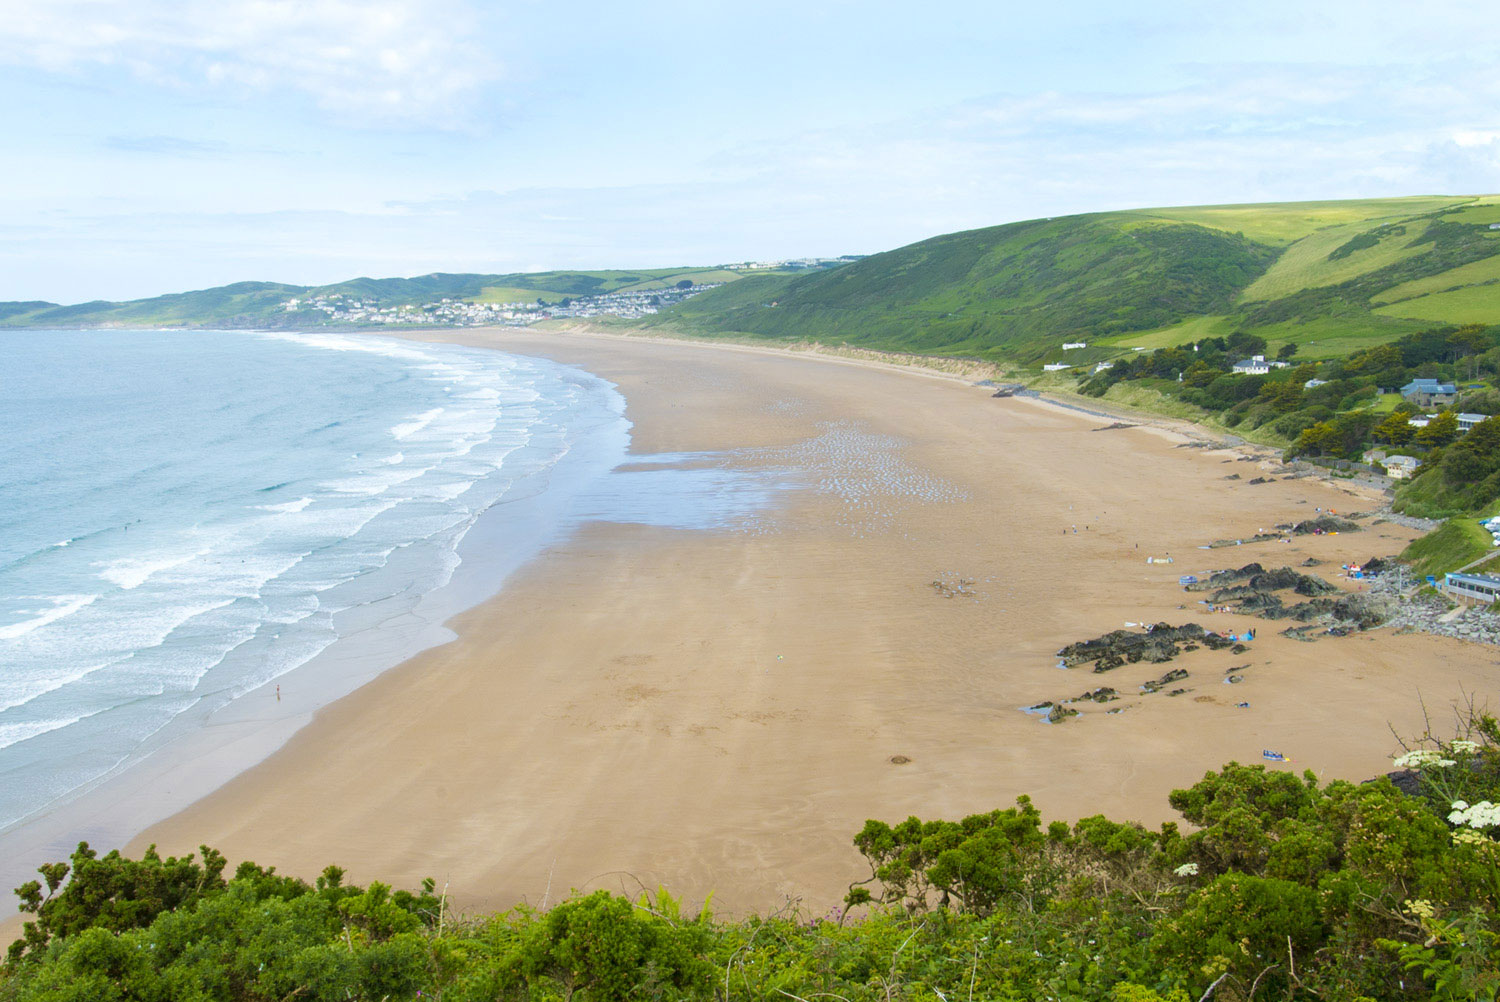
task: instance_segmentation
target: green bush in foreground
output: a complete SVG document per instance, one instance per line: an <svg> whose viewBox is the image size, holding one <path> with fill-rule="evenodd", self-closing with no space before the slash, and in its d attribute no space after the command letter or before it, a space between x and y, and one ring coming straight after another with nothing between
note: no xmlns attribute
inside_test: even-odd
<svg viewBox="0 0 1500 1002"><path fill-rule="evenodd" d="M455 918L428 881L419 893L347 886L334 866L312 884L245 863L226 881L223 856L204 848L199 859L99 857L82 844L68 864L52 864L19 892L31 922L0 974L0 1000L7 1002L269 1002L273 1000L566 1000L811 999L878 1000L1032 999L1185 1002L1195 999L1495 999L1500 985L1500 725L1476 713L1455 740L1424 739L1400 758L1419 794L1404 793L1386 779L1355 785L1232 763L1170 798L1192 831L1168 823L1156 831L1099 817L1047 824L1026 797L1014 807L953 821L868 822L854 842L869 864L869 877L850 886L849 911L811 918L790 905L780 913L725 922L703 910L691 917L665 891L631 900L599 891L543 911L522 907L504 914Z"/></svg>

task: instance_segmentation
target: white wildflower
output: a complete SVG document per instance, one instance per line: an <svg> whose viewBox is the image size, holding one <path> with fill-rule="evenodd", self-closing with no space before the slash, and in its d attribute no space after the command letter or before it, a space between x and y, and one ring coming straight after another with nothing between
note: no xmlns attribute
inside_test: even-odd
<svg viewBox="0 0 1500 1002"><path fill-rule="evenodd" d="M1450 768L1456 766L1456 761L1452 759L1440 759L1435 762L1436 765L1441 768Z"/></svg>
<svg viewBox="0 0 1500 1002"><path fill-rule="evenodd" d="M1453 805L1455 809L1448 816L1449 823L1477 830L1500 826L1500 806L1487 801L1481 801L1471 805L1460 806L1464 802L1456 801Z"/></svg>
<svg viewBox="0 0 1500 1002"><path fill-rule="evenodd" d="M1450 752L1462 754L1475 754L1479 749L1479 743L1472 741L1459 739L1449 743L1448 748Z"/></svg>
<svg viewBox="0 0 1500 1002"><path fill-rule="evenodd" d="M1180 877L1185 877L1197 875L1199 871L1198 864L1189 862L1177 867L1173 872Z"/></svg>
<svg viewBox="0 0 1500 1002"><path fill-rule="evenodd" d="M1437 762L1443 758L1440 752L1428 749L1418 749L1406 753L1396 758L1393 764L1398 768L1417 768Z"/></svg>

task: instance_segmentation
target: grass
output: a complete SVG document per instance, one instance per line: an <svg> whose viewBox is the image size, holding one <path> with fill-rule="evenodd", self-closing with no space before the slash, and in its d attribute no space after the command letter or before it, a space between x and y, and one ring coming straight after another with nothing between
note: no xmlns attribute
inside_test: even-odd
<svg viewBox="0 0 1500 1002"><path fill-rule="evenodd" d="M1381 237L1375 246L1363 248L1333 260L1329 256L1355 237L1367 232L1379 230L1381 224L1367 220L1317 231L1291 245L1263 276L1244 290L1240 297L1241 303L1279 299L1308 288L1337 284L1406 258L1425 253L1426 245L1408 246L1420 232L1421 223L1403 228L1398 221L1376 234Z"/></svg>
<svg viewBox="0 0 1500 1002"><path fill-rule="evenodd" d="M1295 361L1310 361L1343 356L1353 351L1392 341L1404 335L1423 329L1424 325L1410 320L1364 313L1346 316L1325 316L1302 321L1294 320L1253 328L1254 333L1267 339L1272 354L1285 342L1297 343L1299 349Z"/></svg>
<svg viewBox="0 0 1500 1002"><path fill-rule="evenodd" d="M1274 246L1285 246L1328 227L1422 214L1475 201L1466 196L1416 196L1396 198L1179 207L1135 210L1136 214L1156 218L1171 219L1243 234L1249 239Z"/></svg>
<svg viewBox="0 0 1500 1002"><path fill-rule="evenodd" d="M482 288L478 296L473 297L472 302L481 303L534 303L538 298L549 304L559 302L564 298L568 298L565 294L510 286L487 286Z"/></svg>
<svg viewBox="0 0 1500 1002"><path fill-rule="evenodd" d="M1206 338L1226 336L1235 329L1232 318L1222 315L1209 315L1190 318L1174 325L1151 331L1132 332L1098 340L1094 345L1128 348L1142 347L1150 349L1165 348L1199 341Z"/></svg>
<svg viewBox="0 0 1500 1002"><path fill-rule="evenodd" d="M1413 541L1401 555L1401 559L1411 564L1414 574L1439 576L1458 569L1492 552L1494 548L1490 533L1478 525L1477 519L1470 517L1456 517L1450 519L1437 529Z"/></svg>
<svg viewBox="0 0 1500 1002"><path fill-rule="evenodd" d="M1120 212L1031 221L938 237L830 270L788 279L775 290L747 298L749 279L705 294L660 315L657 326L683 326L694 332L747 331L780 339L809 339L921 354L969 355L1035 361L1070 340L1095 340L1132 331L1166 328L1198 315L1224 313L1236 293L1271 263L1272 250L1217 231Z"/></svg>
<svg viewBox="0 0 1500 1002"><path fill-rule="evenodd" d="M1490 324L1500 323L1500 281L1484 285L1477 285L1429 295L1381 307L1374 311L1378 315L1398 317L1423 321L1430 323L1463 324L1473 323Z"/></svg>
<svg viewBox="0 0 1500 1002"><path fill-rule="evenodd" d="M1495 256L1450 269L1439 274L1409 281L1393 287L1373 298L1372 302L1384 305L1468 286L1500 281L1500 256Z"/></svg>

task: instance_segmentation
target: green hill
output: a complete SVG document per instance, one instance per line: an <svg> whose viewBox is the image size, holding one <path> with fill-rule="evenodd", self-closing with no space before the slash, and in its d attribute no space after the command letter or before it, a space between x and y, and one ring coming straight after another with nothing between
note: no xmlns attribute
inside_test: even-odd
<svg viewBox="0 0 1500 1002"><path fill-rule="evenodd" d="M1027 221L936 237L826 272L746 283L707 292L643 323L690 333L820 341L927 354L964 355L1027 362L1056 358L1065 341L1087 341L1108 356L1139 347L1165 347L1245 329L1267 339L1273 347L1295 340L1309 357L1323 357L1390 340L1434 324L1500 322L1500 229L1500 196L1437 196L1346 201L1147 209Z"/></svg>
<svg viewBox="0 0 1500 1002"><path fill-rule="evenodd" d="M564 271L506 274L434 274L411 278L360 278L325 286L302 286L263 282L250 282L125 302L98 301L66 306L40 301L0 303L0 326L20 327L77 326L289 326L309 323L308 315L285 310L287 300L337 296L389 306L416 305L447 299L472 302L547 301L619 291L645 291L669 287L686 278L700 284L735 282L745 272L699 267L659 269L591 271Z"/></svg>

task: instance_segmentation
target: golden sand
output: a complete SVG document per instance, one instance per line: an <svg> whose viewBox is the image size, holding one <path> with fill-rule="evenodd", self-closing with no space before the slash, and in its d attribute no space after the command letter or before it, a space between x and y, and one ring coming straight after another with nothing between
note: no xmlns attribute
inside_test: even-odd
<svg viewBox="0 0 1500 1002"><path fill-rule="evenodd" d="M1317 557L1327 578L1344 562L1397 552L1414 533L1388 523L1355 533L1213 550L1198 545L1332 509L1368 510L1376 504L1314 477L1249 485L1263 470L1229 452L1190 448L1158 427L1098 430L1110 422L1028 400L1002 400L960 381L779 353L579 335L473 331L433 336L575 363L618 384L627 400L635 454L711 451L725 468L774 472L799 483L749 527L715 532L592 522L521 571L500 594L452 621L460 639L413 659L324 710L274 756L133 842L188 852L200 843L310 878L329 862L348 867L351 879L409 886L430 875L467 908L554 901L574 888L657 886L734 911L772 909L791 897L821 911L868 873L849 841L866 818L949 817L1006 806L1027 792L1050 818L1103 813L1153 824L1173 817L1165 796L1227 760L1260 761L1263 748L1284 752L1288 768L1359 780L1387 770L1397 731L1421 729L1420 696L1440 711L1465 691L1491 691L1500 673L1492 648L1386 631L1307 644L1280 637L1274 623L1200 611L1177 576L1259 560L1273 567ZM1164 621L1258 634L1247 654L1199 651L1172 663L1190 670L1181 696L1132 694L1164 666L1135 664L1104 675L1055 667L1058 647L1136 622ZM1051 726L1018 708L1105 685L1132 695ZM1242 664L1243 684L1223 684L1224 671Z"/></svg>

